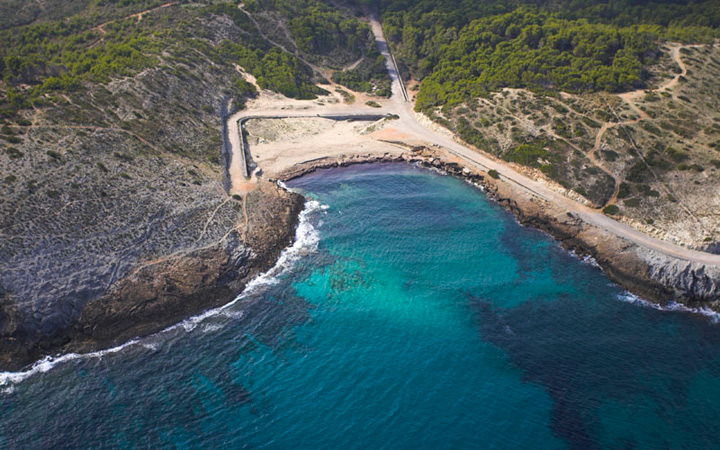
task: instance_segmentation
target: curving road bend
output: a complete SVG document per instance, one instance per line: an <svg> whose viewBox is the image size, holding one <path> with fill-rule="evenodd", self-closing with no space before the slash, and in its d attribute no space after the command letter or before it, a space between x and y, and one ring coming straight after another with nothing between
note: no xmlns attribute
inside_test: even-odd
<svg viewBox="0 0 720 450"><path fill-rule="evenodd" d="M247 117L299 117L335 115L352 116L372 114L396 114L400 118L393 124L396 129L421 141L442 147L451 153L464 160L467 164L483 171L496 170L503 180L530 194L555 204L578 217L586 223L597 227L633 243L666 255L693 262L709 265L720 265L720 256L686 248L672 243L656 239L556 192L544 184L529 178L503 163L465 146L449 137L431 130L417 120L413 108L413 103L406 100L407 94L390 51L377 16L369 15L370 24L379 50L385 56L388 72L392 82L392 97L380 108L371 108L361 105L334 105L318 106L301 110L242 111L230 116L228 125L232 150L232 158L230 168L231 183L236 184L243 175L244 154L237 123Z"/></svg>

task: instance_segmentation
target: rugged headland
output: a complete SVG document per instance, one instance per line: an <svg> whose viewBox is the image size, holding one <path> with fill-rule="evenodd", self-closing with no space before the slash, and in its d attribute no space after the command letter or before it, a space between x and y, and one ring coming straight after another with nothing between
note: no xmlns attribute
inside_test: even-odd
<svg viewBox="0 0 720 450"><path fill-rule="evenodd" d="M3 41L0 92L1 135L0 171L0 368L14 370L48 355L113 346L134 337L156 332L185 318L234 299L252 277L274 265L281 250L290 244L304 199L262 179L243 195L229 196L228 170L232 155L223 152L224 120L262 90L287 98L313 99L326 92L315 85L323 76L307 64L370 65L375 47L368 29L348 11L331 9L318 3L292 5L292 9L264 10L252 17L234 3L134 1L121 4L80 0L61 2L50 0L33 4L12 1L19 14L1 15L0 30ZM281 30L296 15L350 26L325 37L320 48L285 42L287 51L277 47L273 36L258 35L259 27Z"/></svg>

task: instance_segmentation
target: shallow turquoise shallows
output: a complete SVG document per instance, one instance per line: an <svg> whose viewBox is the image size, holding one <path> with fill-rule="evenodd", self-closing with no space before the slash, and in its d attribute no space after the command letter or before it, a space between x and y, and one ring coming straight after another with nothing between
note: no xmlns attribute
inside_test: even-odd
<svg viewBox="0 0 720 450"><path fill-rule="evenodd" d="M610 282L600 269L569 254L542 233L519 226L508 213L486 199L478 189L459 180L408 165L384 164L320 171L289 183L309 198L296 245L284 255L277 269L254 283L235 303L114 351L91 356L71 356L37 365L31 374L3 374L0 398L0 448L96 448L421 449L703 449L720 448L720 326L704 315L661 311L642 304Z"/></svg>

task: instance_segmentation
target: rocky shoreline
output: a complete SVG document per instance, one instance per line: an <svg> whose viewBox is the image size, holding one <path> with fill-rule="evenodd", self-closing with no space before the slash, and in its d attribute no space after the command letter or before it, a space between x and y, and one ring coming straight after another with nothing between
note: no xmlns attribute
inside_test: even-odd
<svg viewBox="0 0 720 450"><path fill-rule="evenodd" d="M463 162L437 149L417 145L401 153L371 154L322 158L298 164L261 184L248 196L247 221L244 228L239 224L220 242L174 259L145 265L118 281L104 294L88 303L70 325L39 339L34 335L25 335L4 309L6 334L0 341L0 365L6 370L17 370L48 355L72 352L87 352L116 346L137 337L147 336L210 308L221 306L235 298L252 278L273 267L282 251L291 245L305 199L276 185L277 181L287 181L320 169L370 163L405 162L438 170L481 187L488 196L514 214L519 223L539 229L551 235L565 248L580 256L591 256L614 281L633 294L661 305L676 302L691 308L706 308L720 313L720 267L709 267L691 263L647 250L585 223L554 205L522 192L502 180L464 166Z"/></svg>
<svg viewBox="0 0 720 450"><path fill-rule="evenodd" d="M21 316L12 317L4 308L4 332L0 339L0 366L4 370L18 370L46 356L74 352L83 353L116 346L135 338L150 335L208 309L220 306L234 299L255 276L270 269L277 261L281 252L293 242L296 227L305 202L302 196L282 189L271 183L264 183L245 200L254 204L246 224L239 223L218 243L172 258L146 263L116 282L103 294L87 303L68 326L58 327L42 335L29 331Z"/></svg>
<svg viewBox="0 0 720 450"><path fill-rule="evenodd" d="M412 163L439 170L482 187L488 196L513 213L519 223L539 229L549 234L565 248L581 257L591 256L611 279L628 291L644 299L663 306L671 302L679 303L689 308L704 309L720 312L720 267L693 263L646 249L592 226L583 223L580 219L550 203L521 192L501 179L497 179L464 166L461 161L440 151L418 145L399 155L357 155L341 158L324 158L297 165L281 174L278 179L286 181L322 168L341 167L362 163L399 162Z"/></svg>

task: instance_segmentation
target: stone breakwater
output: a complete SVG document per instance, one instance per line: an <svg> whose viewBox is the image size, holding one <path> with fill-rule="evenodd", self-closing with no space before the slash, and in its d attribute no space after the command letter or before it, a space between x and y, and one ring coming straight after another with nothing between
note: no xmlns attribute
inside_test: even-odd
<svg viewBox="0 0 720 450"><path fill-rule="evenodd" d="M693 263L644 248L583 222L555 205L522 192L505 182L464 166L461 161L438 150L417 146L400 155L356 155L340 158L323 158L297 165L279 175L279 180L286 181L321 168L340 167L362 163L391 162L408 162L439 170L482 187L488 196L513 213L521 224L542 230L560 242L563 247L582 257L591 256L614 281L630 292L662 306L674 301L690 308L709 309L720 313L720 267Z"/></svg>

